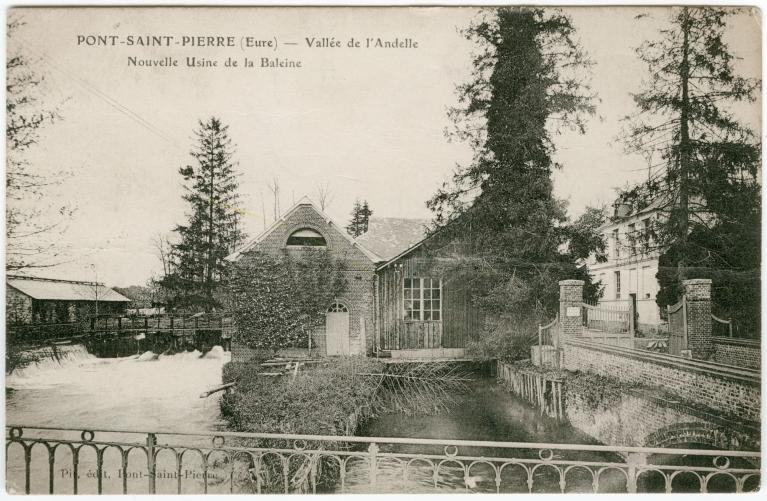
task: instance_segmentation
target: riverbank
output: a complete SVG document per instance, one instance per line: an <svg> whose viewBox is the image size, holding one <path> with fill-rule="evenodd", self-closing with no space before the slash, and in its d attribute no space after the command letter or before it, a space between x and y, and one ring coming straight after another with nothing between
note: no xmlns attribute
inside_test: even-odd
<svg viewBox="0 0 767 501"><path fill-rule="evenodd" d="M359 375L382 372L384 364L373 359L361 357L345 357L341 359L329 359L320 363L302 367L295 375L275 376L257 375L266 370L258 367L259 361L249 362L231 362L225 365L223 371L223 383L236 381L235 389L221 399L222 414L233 431L248 432L307 434L320 435L353 435L360 423L373 414L379 379Z"/></svg>

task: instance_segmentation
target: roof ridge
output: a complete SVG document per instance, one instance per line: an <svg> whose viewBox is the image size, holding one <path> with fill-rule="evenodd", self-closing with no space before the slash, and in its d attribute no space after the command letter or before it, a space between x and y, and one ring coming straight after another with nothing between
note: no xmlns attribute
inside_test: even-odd
<svg viewBox="0 0 767 501"><path fill-rule="evenodd" d="M105 283L101 282L86 281L76 280L62 279L42 277L20 275L16 275L6 274L6 280L12 279L35 280L53 282L71 283L76 284L91 285L102 286L106 287Z"/></svg>

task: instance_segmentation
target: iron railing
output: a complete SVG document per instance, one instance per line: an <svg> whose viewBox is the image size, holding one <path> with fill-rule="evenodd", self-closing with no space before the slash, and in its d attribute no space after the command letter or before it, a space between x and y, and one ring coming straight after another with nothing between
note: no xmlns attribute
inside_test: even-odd
<svg viewBox="0 0 767 501"><path fill-rule="evenodd" d="M712 324L712 335L726 336L732 338L733 336L733 328L732 319L725 320L711 314ZM726 326L726 334L722 334L721 330L723 326Z"/></svg>
<svg viewBox="0 0 767 501"><path fill-rule="evenodd" d="M31 493L193 493L392 492L578 492L673 492L756 491L760 482L760 452L756 452L462 440L294 435L218 432L183 433L6 426L7 491Z"/></svg>
<svg viewBox="0 0 767 501"><path fill-rule="evenodd" d="M583 321L583 325L587 330L609 333L617 333L634 334L634 313L630 302L627 309L613 308L609 308L602 305L597 306L584 303L579 303L582 309Z"/></svg>

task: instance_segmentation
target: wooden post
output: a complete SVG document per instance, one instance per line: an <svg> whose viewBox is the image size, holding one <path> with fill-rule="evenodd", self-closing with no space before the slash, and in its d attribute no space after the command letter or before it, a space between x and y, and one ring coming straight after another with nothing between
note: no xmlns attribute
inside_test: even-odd
<svg viewBox="0 0 767 501"><path fill-rule="evenodd" d="M636 326L637 304L637 298L635 293L632 293L629 295L630 299L630 305L629 311L630 315L629 322L629 330L632 337L636 336L635 335Z"/></svg>
<svg viewBox="0 0 767 501"><path fill-rule="evenodd" d="M682 310L683 316L682 314L683 324L683 349L689 349L688 342L688 336L687 313L687 305L686 296L683 296L682 301L683 301L682 306Z"/></svg>
<svg viewBox="0 0 767 501"><path fill-rule="evenodd" d="M560 325L558 319L558 313L555 318L556 334L555 344L556 368L559 369L561 364L560 363Z"/></svg>
<svg viewBox="0 0 767 501"><path fill-rule="evenodd" d="M732 338L733 336L732 322L732 318L731 317L728 321L729 337Z"/></svg>
<svg viewBox="0 0 767 501"><path fill-rule="evenodd" d="M543 367L542 345L542 328L540 324L538 326L538 335L539 357L539 367Z"/></svg>
<svg viewBox="0 0 767 501"><path fill-rule="evenodd" d="M118 331L119 333L122 329L122 317L120 316L119 315L117 321L118 319L117 326Z"/></svg>

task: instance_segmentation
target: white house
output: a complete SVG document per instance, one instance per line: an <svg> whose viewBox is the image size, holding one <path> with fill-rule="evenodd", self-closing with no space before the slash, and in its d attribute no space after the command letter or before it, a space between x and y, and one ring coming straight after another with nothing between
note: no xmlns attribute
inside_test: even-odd
<svg viewBox="0 0 767 501"><path fill-rule="evenodd" d="M639 329L652 332L665 322L661 321L659 309L655 301L659 287L657 279L659 253L649 235L654 221L658 216L658 212L654 205L633 213L628 205L616 202L614 214L600 230L607 244L607 262L599 263L594 256L590 257L587 264L591 276L604 286L604 294L599 304L606 307L621 309L627 309L632 294L636 296Z"/></svg>

